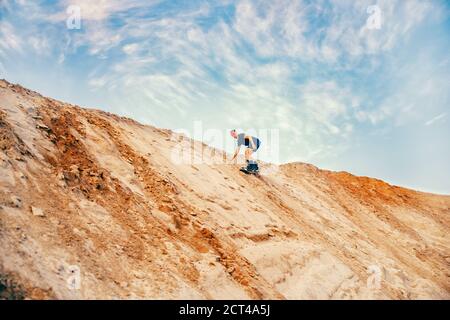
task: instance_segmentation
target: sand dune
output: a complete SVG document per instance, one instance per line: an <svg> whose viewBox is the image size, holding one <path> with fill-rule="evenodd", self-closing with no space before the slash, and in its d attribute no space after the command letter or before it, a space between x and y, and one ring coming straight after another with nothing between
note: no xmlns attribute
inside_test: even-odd
<svg viewBox="0 0 450 320"><path fill-rule="evenodd" d="M240 173L238 165L212 164L176 164L170 159L173 149L179 142L170 131L142 125L132 120L96 110L85 109L47 98L19 86L0 80L0 293L2 297L41 299L313 299L450 299L450 197L423 193L391 185L376 179L354 176L345 172L329 172L304 163L293 163L276 167L263 163L261 178ZM205 156L223 157L222 152L192 141Z"/></svg>

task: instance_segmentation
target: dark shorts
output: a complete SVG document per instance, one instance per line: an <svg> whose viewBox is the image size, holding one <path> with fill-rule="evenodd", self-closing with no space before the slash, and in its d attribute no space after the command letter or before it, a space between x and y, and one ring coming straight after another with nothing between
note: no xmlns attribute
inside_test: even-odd
<svg viewBox="0 0 450 320"><path fill-rule="evenodd" d="M255 153L258 150L261 143L259 139L257 139L255 144L255 148L251 150L253 150ZM245 145L247 148L251 148L251 144L249 140L250 139L245 139Z"/></svg>

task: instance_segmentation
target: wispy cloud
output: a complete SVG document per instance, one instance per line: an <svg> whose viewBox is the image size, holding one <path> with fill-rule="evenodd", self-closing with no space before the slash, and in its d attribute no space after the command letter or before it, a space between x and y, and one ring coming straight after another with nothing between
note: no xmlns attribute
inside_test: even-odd
<svg viewBox="0 0 450 320"><path fill-rule="evenodd" d="M434 117L426 122L425 123L426 126L429 126L437 122L442 120L443 119L447 116L447 113L441 113L443 114L439 114L439 115Z"/></svg>
<svg viewBox="0 0 450 320"><path fill-rule="evenodd" d="M140 0L130 0L126 1L118 0L99 0L95 1L85 0L62 0L59 4L62 10L53 15L49 16L48 18L53 21L64 21L67 17L65 10L71 6L80 7L82 19L88 21L104 21L115 15L134 9L148 8L161 1L155 0L148 0L144 1Z"/></svg>
<svg viewBox="0 0 450 320"><path fill-rule="evenodd" d="M0 21L0 56L5 56L9 54L15 54L23 52L23 42L21 38L17 35L15 29L12 24L5 21Z"/></svg>

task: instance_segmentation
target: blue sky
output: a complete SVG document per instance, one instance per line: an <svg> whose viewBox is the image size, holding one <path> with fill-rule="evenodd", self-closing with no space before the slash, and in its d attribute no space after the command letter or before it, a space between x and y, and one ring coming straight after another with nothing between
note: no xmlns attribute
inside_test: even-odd
<svg viewBox="0 0 450 320"><path fill-rule="evenodd" d="M192 130L194 121L201 120L204 129L253 128L257 130L273 128L279 130L279 156L263 159L281 162L304 161L329 169L376 177L395 184L426 191L450 194L450 11L448 1L405 0L265 1L211 1L103 0L19 1L3 0L0 4L0 77L18 83L52 97L84 106L98 108L131 117L141 122L167 128ZM81 10L81 29L68 29L66 8L76 4ZM377 5L381 14L380 29L367 28L367 7Z"/></svg>

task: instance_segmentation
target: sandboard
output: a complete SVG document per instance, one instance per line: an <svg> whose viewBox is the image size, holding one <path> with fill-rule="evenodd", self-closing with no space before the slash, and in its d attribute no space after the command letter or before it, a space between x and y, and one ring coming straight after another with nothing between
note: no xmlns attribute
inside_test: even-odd
<svg viewBox="0 0 450 320"><path fill-rule="evenodd" d="M249 174L249 175L253 174L254 175L259 176L259 171L248 171L246 168L242 167L244 168L240 168L240 171L244 172L245 174Z"/></svg>

